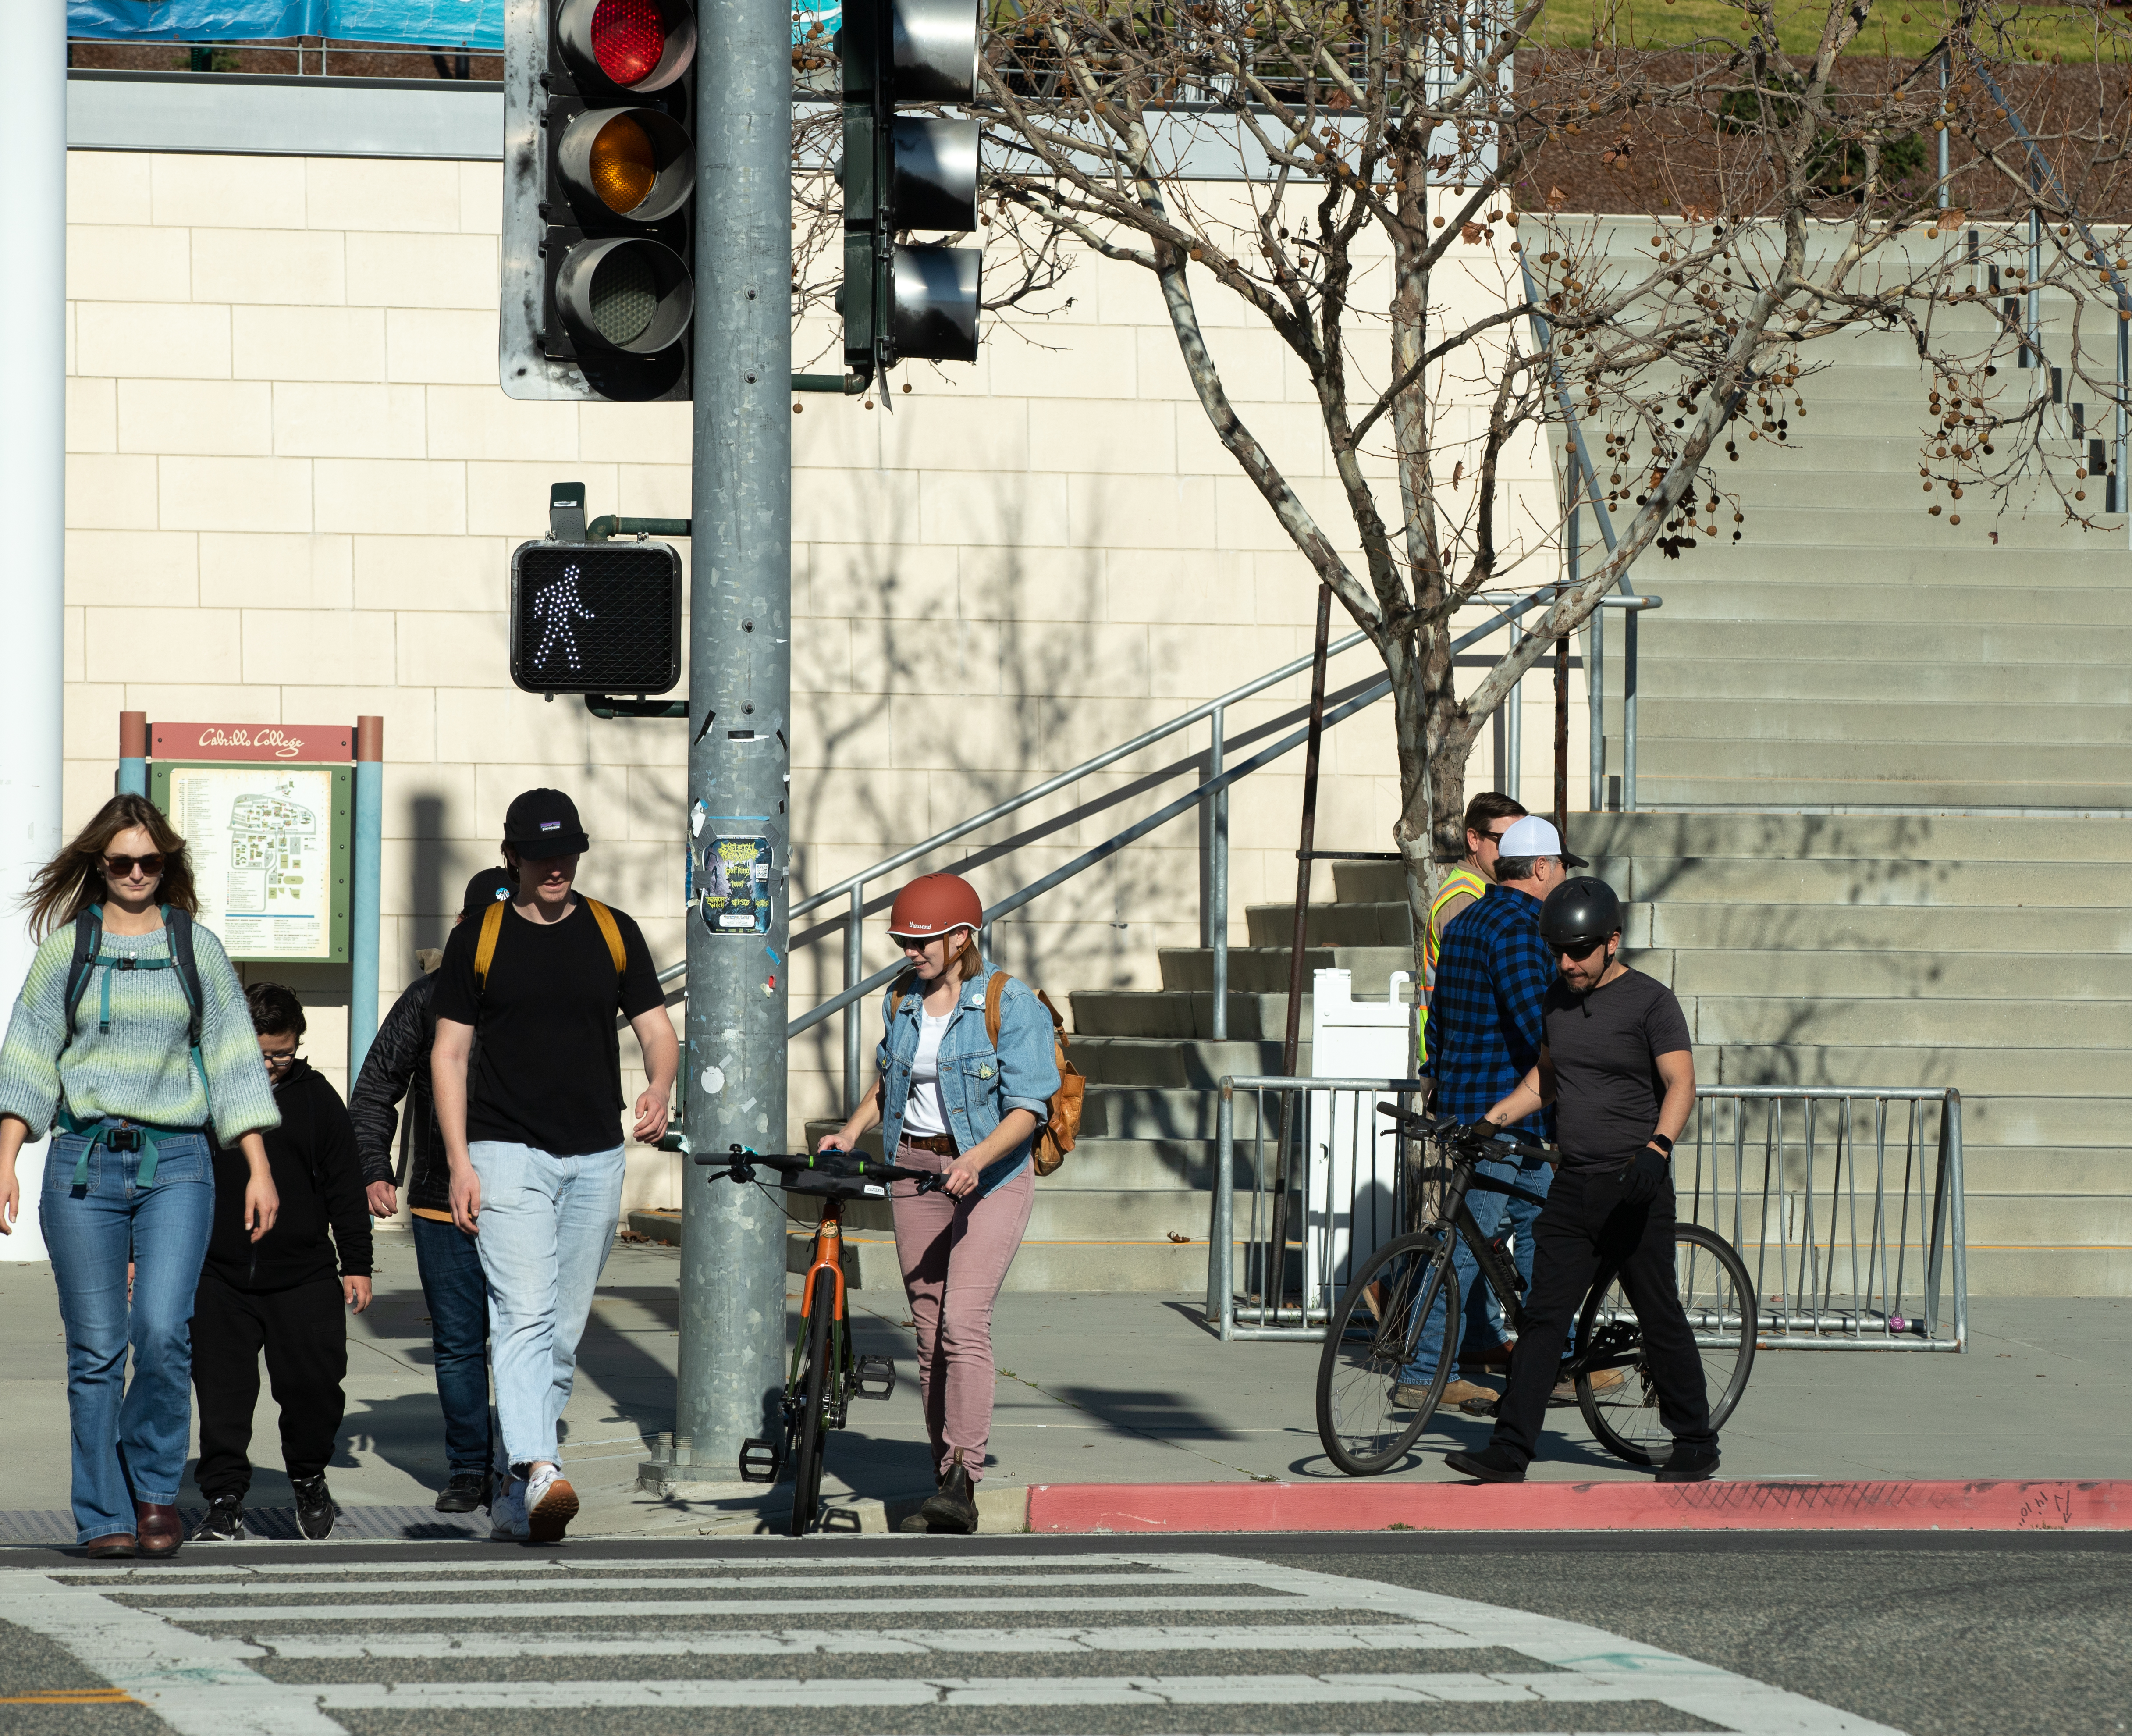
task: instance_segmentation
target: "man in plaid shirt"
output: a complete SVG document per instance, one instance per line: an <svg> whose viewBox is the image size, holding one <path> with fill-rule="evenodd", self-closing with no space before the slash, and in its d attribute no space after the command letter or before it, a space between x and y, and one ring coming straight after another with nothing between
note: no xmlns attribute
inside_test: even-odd
<svg viewBox="0 0 2132 1736"><path fill-rule="evenodd" d="M1495 886L1446 927L1431 999L1426 1065L1435 1083L1431 1112L1441 1120L1463 1123L1482 1118L1535 1065L1544 1041L1543 1001L1556 975L1556 962L1539 932L1541 904L1569 866L1587 865L1566 852L1552 822L1530 815L1515 821L1502 834ZM1460 1361L1466 1370L1506 1364L1509 1359L1479 1267L1461 1240L1454 1244L1453 1262L1462 1327ZM1492 1239L1509 1214L1518 1238L1517 1262L1521 1276L1530 1282L1529 1224L1538 1208L1499 1193L1475 1190L1466 1200L1482 1234ZM1435 1379L1443 1330L1443 1311L1438 1307L1419 1334L1414 1362L1402 1373L1395 1402L1419 1404ZM1477 1173L1544 1196L1550 1177L1544 1162L1487 1161ZM1492 1389L1454 1377L1439 1403L1496 1397ZM1536 1141L1552 1138L1551 1107L1516 1124L1513 1130Z"/></svg>

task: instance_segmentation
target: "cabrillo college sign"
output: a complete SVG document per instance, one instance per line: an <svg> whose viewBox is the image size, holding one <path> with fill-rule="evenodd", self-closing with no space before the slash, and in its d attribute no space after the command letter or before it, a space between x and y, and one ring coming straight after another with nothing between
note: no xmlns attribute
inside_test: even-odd
<svg viewBox="0 0 2132 1736"><path fill-rule="evenodd" d="M158 761L199 761L347 762L353 757L353 729L348 725L295 725L158 723L152 727L151 754Z"/></svg>

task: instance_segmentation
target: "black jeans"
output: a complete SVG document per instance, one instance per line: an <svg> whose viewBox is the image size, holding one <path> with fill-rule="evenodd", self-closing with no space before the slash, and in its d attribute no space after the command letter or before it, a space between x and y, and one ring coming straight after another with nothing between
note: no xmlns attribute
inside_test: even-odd
<svg viewBox="0 0 2132 1736"><path fill-rule="evenodd" d="M202 1272L192 1321L192 1375L199 1406L200 1451L195 1478L207 1498L247 1493L252 1470L247 1455L258 1395L260 1354L264 1350L271 1389L279 1411L283 1464L291 1481L322 1475L332 1457L343 1414L347 1349L343 1289L339 1277L327 1277L275 1292L247 1292L225 1283L210 1267Z"/></svg>
<svg viewBox="0 0 2132 1736"><path fill-rule="evenodd" d="M1597 1275L1618 1273L1638 1317L1648 1368L1659 1393L1660 1420L1678 1442L1713 1445L1703 1368L1678 1296L1673 1248L1676 1202L1669 1182L1654 1186L1628 1172L1563 1171L1558 1172L1534 1228L1534 1277L1491 1440L1529 1463L1537 1454L1540 1429L1574 1321Z"/></svg>
<svg viewBox="0 0 2132 1736"><path fill-rule="evenodd" d="M475 1240L449 1224L416 1215L411 1219L420 1284L431 1317L435 1381L444 1421L447 1461L450 1474L488 1474L491 1468L492 1441L487 1347L489 1325L486 1280Z"/></svg>

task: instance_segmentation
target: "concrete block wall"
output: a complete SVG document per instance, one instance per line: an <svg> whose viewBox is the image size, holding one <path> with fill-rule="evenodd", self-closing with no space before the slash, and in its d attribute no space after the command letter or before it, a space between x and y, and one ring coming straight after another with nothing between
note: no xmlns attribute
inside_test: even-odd
<svg viewBox="0 0 2132 1736"><path fill-rule="evenodd" d="M388 1002L445 933L464 876L492 862L510 796L537 782L571 790L596 840L583 883L637 916L662 963L679 957L682 729L664 721L605 723L509 685L503 608L511 547L545 532L549 484L582 479L589 512L684 517L689 510L688 406L513 402L497 388L495 312L500 171L493 163L75 151L70 157L67 822L79 825L111 791L119 710L174 721L387 720L382 984ZM795 415L793 763L795 898L1308 649L1315 590L1304 564L1206 426L1151 284L1133 269L1088 258L1051 318L993 324L976 368L907 371L915 389L885 405L809 398ZM1001 927L1004 961L1055 991L1155 986L1159 948L1198 941L1198 831L1187 818ZM986 850L1048 830L972 875L996 898L1110 834L1186 786L1150 775L1206 748L1202 727L971 841ZM1242 309L1209 288L1202 308L1236 398L1329 527L1347 522L1298 367ZM1326 847L1387 848L1398 798L1388 711L1381 706L1329 738L1318 827ZM1290 892L1301 756L1237 790L1232 912ZM315 1007L310 1051L339 1083L345 1038L345 971L283 969ZM833 1106L842 1054L834 1020L794 1051L791 1123ZM842 935L833 925L795 950L794 1010L841 985ZM636 1153L628 1204L670 1204L679 1179L669 1159ZM1528 791L1545 785L1547 684L1529 684ZM1234 711L1232 733L1258 727L1307 699L1302 679ZM1336 687L1371 668L1366 647L1334 665ZM1550 488L1535 446L1514 490ZM868 966L890 956L876 930Z"/></svg>

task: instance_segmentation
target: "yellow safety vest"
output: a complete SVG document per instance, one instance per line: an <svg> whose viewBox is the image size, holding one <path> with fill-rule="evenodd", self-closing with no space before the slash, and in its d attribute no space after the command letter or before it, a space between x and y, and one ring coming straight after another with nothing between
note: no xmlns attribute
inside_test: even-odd
<svg viewBox="0 0 2132 1736"><path fill-rule="evenodd" d="M1443 909L1453 898L1462 896L1477 900L1486 895L1490 883L1476 871L1461 866L1448 872L1430 906L1424 946L1424 979L1417 1003L1418 1055L1425 1060L1428 999L1433 988L1440 951Z"/></svg>

